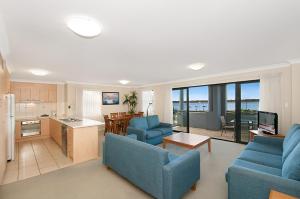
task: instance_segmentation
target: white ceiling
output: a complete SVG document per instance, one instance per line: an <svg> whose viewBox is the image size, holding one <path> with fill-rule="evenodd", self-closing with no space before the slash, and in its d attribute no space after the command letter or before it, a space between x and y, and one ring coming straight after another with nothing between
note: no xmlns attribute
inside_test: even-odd
<svg viewBox="0 0 300 199"><path fill-rule="evenodd" d="M28 0L24 1L16 0L0 0L0 10L5 20L10 50L7 60L13 71L11 76L15 79L39 80L52 81L70 81L109 84L118 84L119 79L127 79L132 81L131 85L142 85L210 75L255 67L281 63L300 57L300 0L155 0ZM66 17L75 14L83 14L96 18L103 26L103 32L99 37L92 39L84 39L77 36L66 27L65 22ZM33 76L27 71L32 68L39 68L51 71L49 76L40 78ZM200 71L190 71L186 66L196 62L203 62L208 65Z"/></svg>

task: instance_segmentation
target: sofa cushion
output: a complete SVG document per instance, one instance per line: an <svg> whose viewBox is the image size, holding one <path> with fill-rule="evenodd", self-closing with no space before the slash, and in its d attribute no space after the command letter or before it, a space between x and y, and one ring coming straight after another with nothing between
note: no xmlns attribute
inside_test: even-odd
<svg viewBox="0 0 300 199"><path fill-rule="evenodd" d="M293 150L288 156L285 161L282 168L282 176L287 178L292 179L299 181L300 181L300 143L298 143L296 147Z"/></svg>
<svg viewBox="0 0 300 199"><path fill-rule="evenodd" d="M296 131L298 129L300 129L300 124L295 124L291 127L290 127L286 134L285 138L284 139L283 146L283 150L285 150L291 137Z"/></svg>
<svg viewBox="0 0 300 199"><path fill-rule="evenodd" d="M151 115L153 116L148 116L147 119L149 129L152 129L159 126L160 122L159 123L159 119L157 115Z"/></svg>
<svg viewBox="0 0 300 199"><path fill-rule="evenodd" d="M130 121L130 126L135 128L140 129L146 130L148 129L148 125L147 120L145 117L140 117L138 118L132 118Z"/></svg>
<svg viewBox="0 0 300 199"><path fill-rule="evenodd" d="M272 154L255 151L249 150L244 150L241 154L239 158L240 159L252 162L257 164L261 164L266 166L273 167L281 169L282 167L282 161L281 156Z"/></svg>
<svg viewBox="0 0 300 199"><path fill-rule="evenodd" d="M270 144L264 144L256 142L250 142L246 147L245 149L247 150L251 150L256 151L267 153L278 155L282 155L283 152L282 147L275 146Z"/></svg>
<svg viewBox="0 0 300 199"><path fill-rule="evenodd" d="M163 135L168 135L172 134L173 130L172 132L172 128L155 128L150 130L161 131Z"/></svg>
<svg viewBox="0 0 300 199"><path fill-rule="evenodd" d="M299 142L300 144L300 129L297 129L288 139L288 141L283 149L282 162L285 162L286 159L296 146Z"/></svg>
<svg viewBox="0 0 300 199"><path fill-rule="evenodd" d="M260 164L259 164L252 162L247 161L245 160L237 159L234 161L234 165L243 167L254 170L278 176L281 176L282 172L282 170L278 168L271 167Z"/></svg>
<svg viewBox="0 0 300 199"><path fill-rule="evenodd" d="M149 139L163 135L162 134L162 132L161 131L153 130L149 130L147 131L146 132L146 138Z"/></svg>

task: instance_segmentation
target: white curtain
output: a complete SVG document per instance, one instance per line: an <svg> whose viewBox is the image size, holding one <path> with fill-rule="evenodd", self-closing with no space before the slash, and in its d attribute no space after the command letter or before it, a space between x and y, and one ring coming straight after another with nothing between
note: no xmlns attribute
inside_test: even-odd
<svg viewBox="0 0 300 199"><path fill-rule="evenodd" d="M173 124L173 111L172 94L172 87L166 87L165 90L164 105L165 103L164 110L164 120L165 122Z"/></svg>
<svg viewBox="0 0 300 199"><path fill-rule="evenodd" d="M278 114L279 119L279 130L280 128L282 109L281 88L281 75L279 74L269 74L267 75L262 75L260 79L260 97L259 110L261 111L274 112Z"/></svg>
<svg viewBox="0 0 300 199"><path fill-rule="evenodd" d="M148 109L148 113L149 115L153 115L154 113L154 92L153 90L149 90L147 91L142 91L142 109L145 115L147 114L147 109ZM149 107L149 109L147 108Z"/></svg>
<svg viewBox="0 0 300 199"><path fill-rule="evenodd" d="M87 90L83 90L82 95L82 116L85 118L97 120L100 120L101 110L101 95L99 91Z"/></svg>

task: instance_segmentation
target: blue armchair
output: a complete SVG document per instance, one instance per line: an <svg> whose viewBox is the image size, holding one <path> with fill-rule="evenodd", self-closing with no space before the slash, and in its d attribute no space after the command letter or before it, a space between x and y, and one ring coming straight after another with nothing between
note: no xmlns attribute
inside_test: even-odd
<svg viewBox="0 0 300 199"><path fill-rule="evenodd" d="M127 130L128 135L132 134L136 134L138 140L144 142L155 145L160 144L165 136L166 136L172 135L173 132L171 124L165 123L160 122L158 117L157 115L153 115L153 116L134 118L130 120Z"/></svg>
<svg viewBox="0 0 300 199"><path fill-rule="evenodd" d="M131 135L127 136L121 136L109 133L105 137L105 141L103 144L103 163L109 168L113 170L152 196L159 199L179 199L194 186L200 178L200 151L192 150L180 156L171 153L166 150L159 147L135 140L136 137Z"/></svg>
<svg viewBox="0 0 300 199"><path fill-rule="evenodd" d="M226 179L228 184L228 199L258 199L256 198L264 199L268 199L271 189L285 193L296 197L300 197L300 124L295 124L290 129L284 139L271 137L262 137L256 136L253 141L248 144L244 150L229 169L226 175Z"/></svg>

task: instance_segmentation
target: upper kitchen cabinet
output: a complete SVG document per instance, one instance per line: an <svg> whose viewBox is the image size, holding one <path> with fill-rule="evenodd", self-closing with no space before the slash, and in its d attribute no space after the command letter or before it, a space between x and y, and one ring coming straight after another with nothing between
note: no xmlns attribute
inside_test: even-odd
<svg viewBox="0 0 300 199"><path fill-rule="evenodd" d="M48 90L49 95L48 100L49 98L49 102L57 102L57 86L56 85L54 86L50 86Z"/></svg>
<svg viewBox="0 0 300 199"><path fill-rule="evenodd" d="M16 102L36 102L53 103L57 102L57 85L51 84L47 84L29 83L15 82L11 82L11 93L15 94Z"/></svg>

